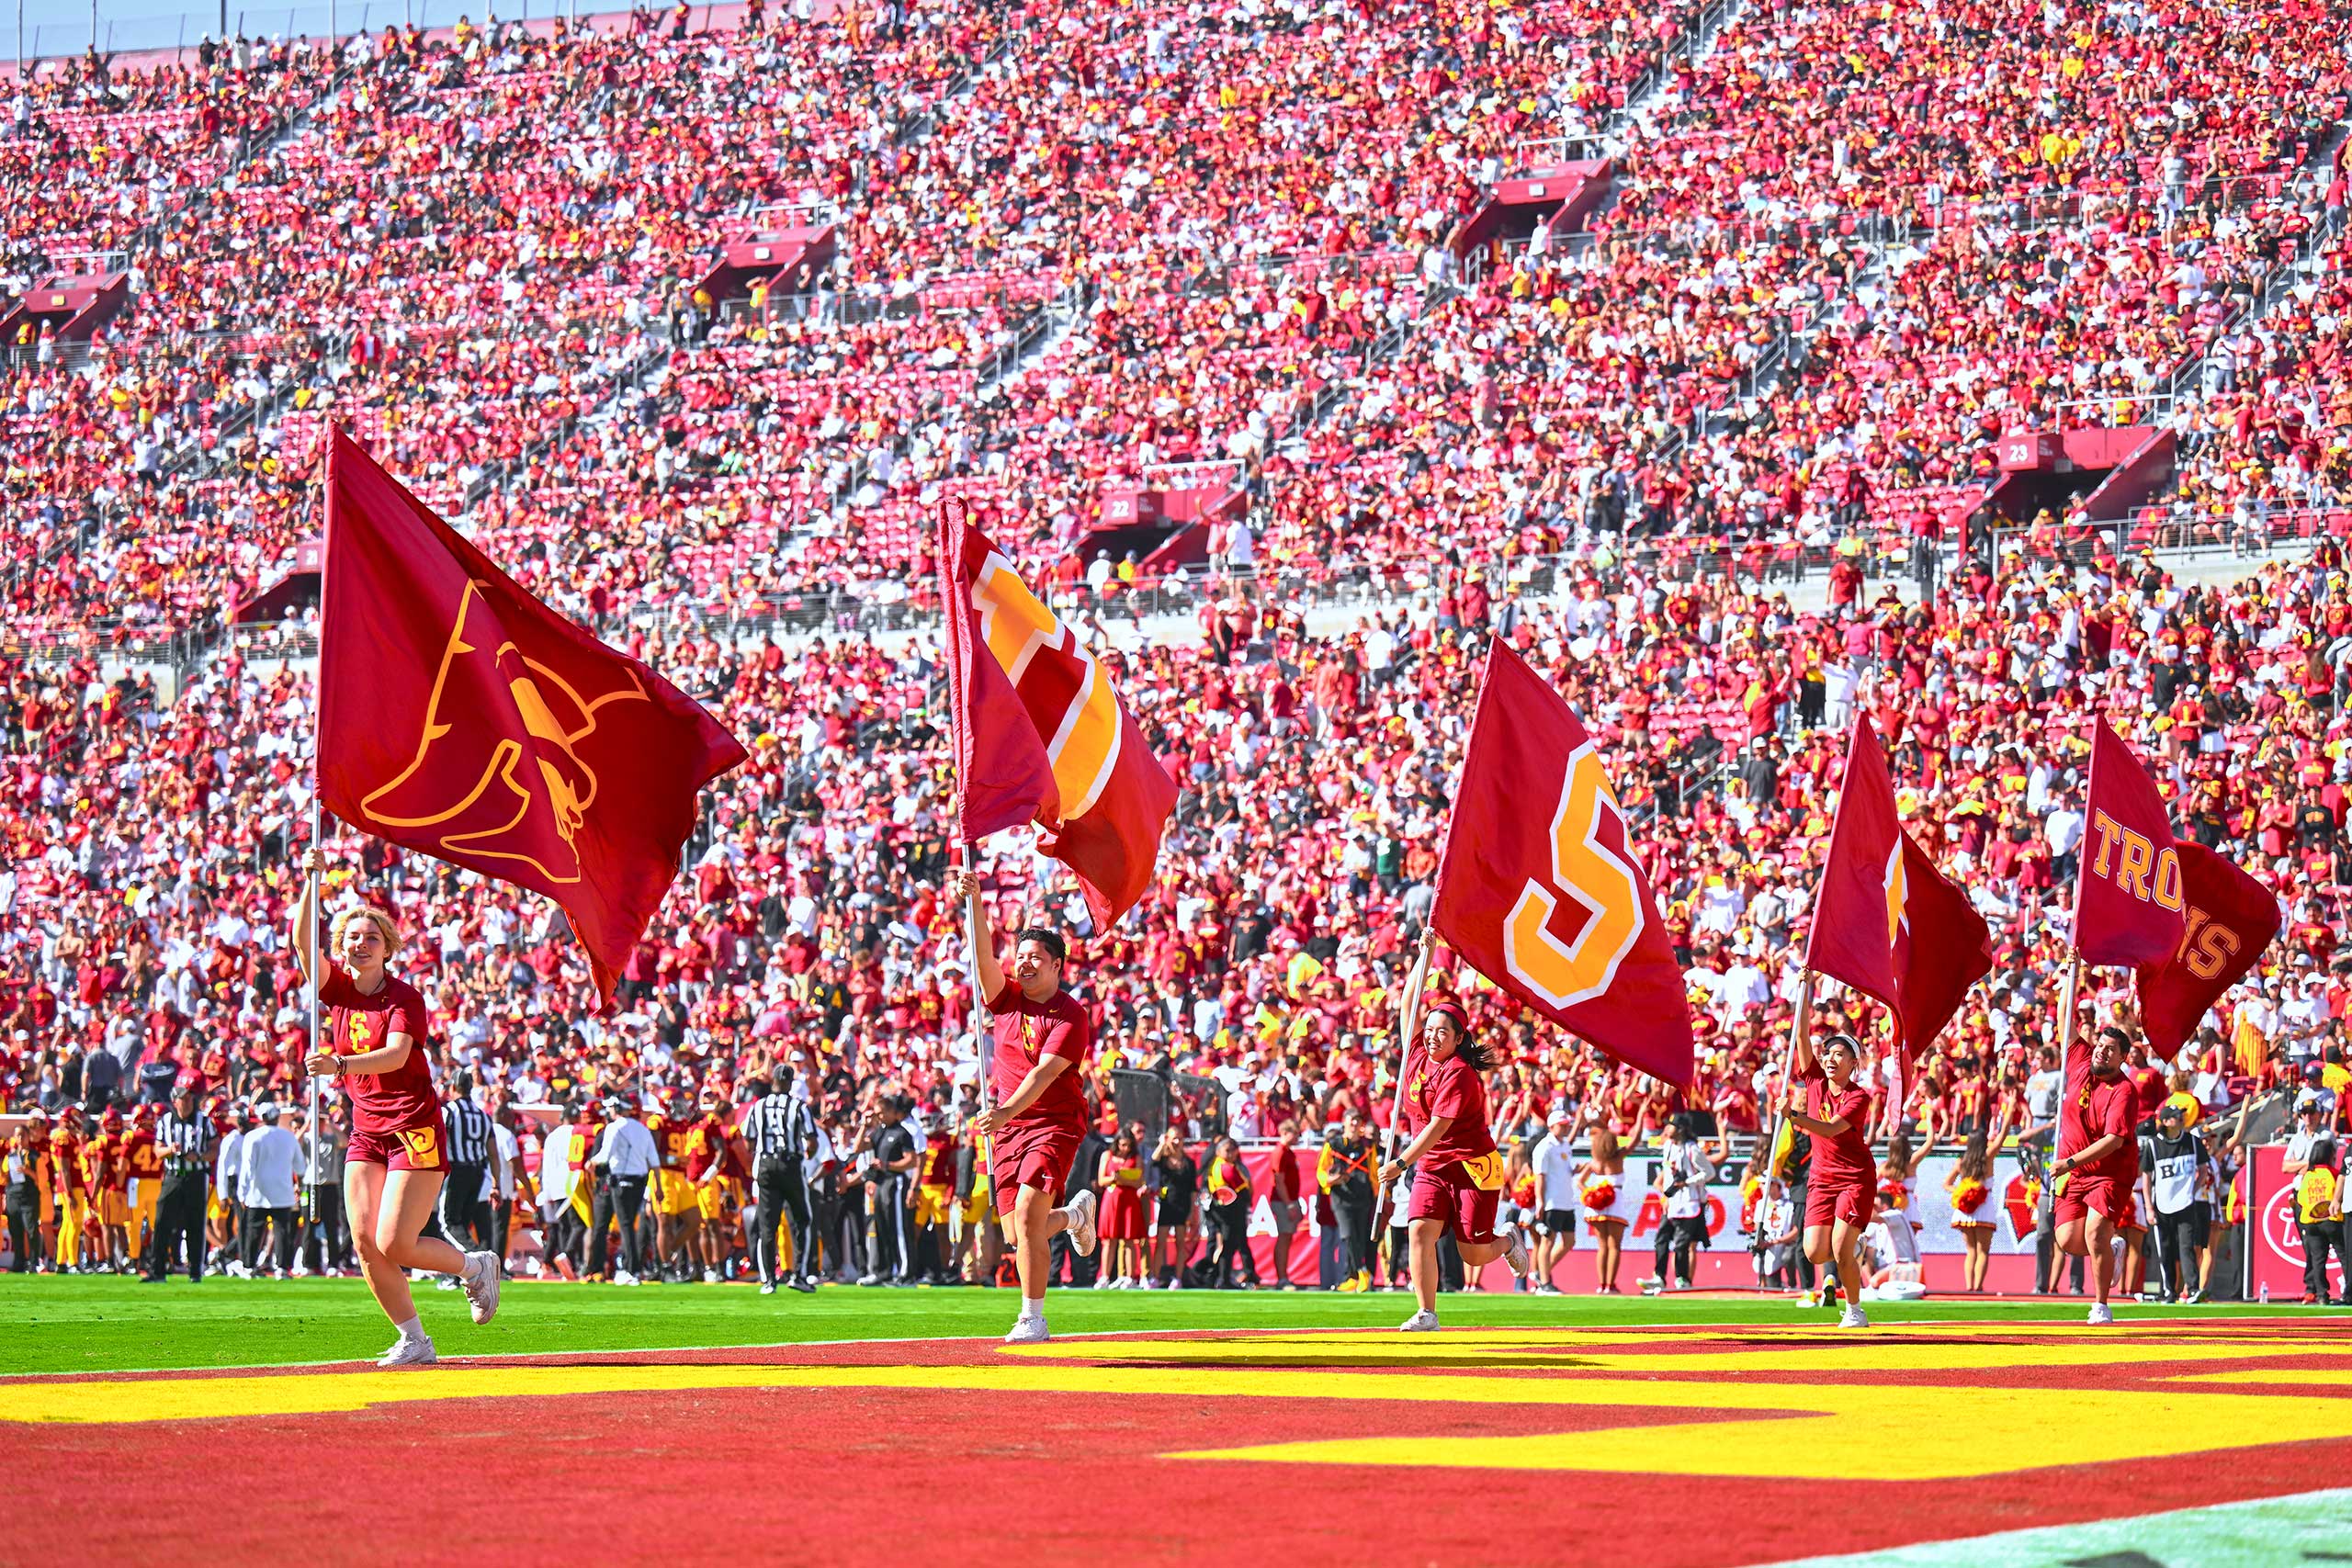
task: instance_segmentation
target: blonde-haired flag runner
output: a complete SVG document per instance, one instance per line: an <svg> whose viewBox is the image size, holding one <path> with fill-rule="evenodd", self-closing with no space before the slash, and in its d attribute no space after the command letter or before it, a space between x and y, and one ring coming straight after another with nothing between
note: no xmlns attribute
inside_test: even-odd
<svg viewBox="0 0 2352 1568"><path fill-rule="evenodd" d="M1096 931L1105 931L1149 888L1160 838L1178 793L1091 650L1025 583L1011 563L953 502L942 511L939 547L953 750L958 783L953 822L965 849L965 871L950 883L965 905L967 943L978 1004L973 1010L982 1110L973 1125L983 1141L993 1203L1014 1250L1023 1303L1008 1341L1025 1344L1048 1337L1044 1306L1051 1237L1066 1234L1078 1253L1091 1254L1096 1235L1091 1190L1058 1205L1086 1127L1081 1077L1091 1040L1087 1015L1061 986L1068 948L1061 932L1036 925L1014 933L1010 974L997 962L977 873L977 844L987 833L1033 821L1045 834L1042 852L1067 863L1080 882Z"/></svg>
<svg viewBox="0 0 2352 1568"><path fill-rule="evenodd" d="M1524 1238L1494 1230L1504 1168L1487 1126L1483 1052L1464 1009L1450 1000L1421 1005L1427 969L1437 935L1451 942L1467 964L1525 1006L1634 1067L1683 1087L1692 1080L1693 1042L1683 986L1646 880L1633 855L1626 824L1589 735L1567 704L1498 638L1491 643L1440 865L1434 909L1403 995L1397 1076L1380 1175L1384 1192L1411 1167L1410 1235L1420 1309L1402 1325L1408 1332L1436 1329L1434 1275L1440 1235L1451 1231L1466 1266L1476 1268L1500 1257L1522 1278L1532 1270ZM1399 1123L1413 1128L1405 1150L1394 1151Z"/></svg>

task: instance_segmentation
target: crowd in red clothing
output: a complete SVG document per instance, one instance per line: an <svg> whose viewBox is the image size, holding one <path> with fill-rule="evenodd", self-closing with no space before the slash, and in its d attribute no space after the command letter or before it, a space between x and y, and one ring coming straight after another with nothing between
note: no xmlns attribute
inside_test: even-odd
<svg viewBox="0 0 2352 1568"><path fill-rule="evenodd" d="M735 641L721 630L850 593L922 626L928 518L949 495L1091 615L1079 550L1103 490L1191 460L1222 464L1250 504L1215 532L1198 644L1127 646L1115 677L1188 792L1155 895L1116 931L1082 933L1075 972L1116 1064L1161 1061L1232 1078L1237 1128L1374 1111L1396 958L1421 919L1483 637L1513 637L1600 734L1690 976L1707 1059L1690 1103L1754 1124L1849 714L1868 707L1888 739L1913 830L1973 888L1999 935L1997 968L1902 1110L1952 1128L1997 1125L2044 1033L2084 737L2101 705L2163 766L2181 825L2257 866L2290 904L2290 939L2178 1066L2203 1096L2280 1078L2334 1043L2352 595L2335 547L2226 589L2181 589L2133 544L2235 537L2276 512L2347 502L2338 6L2154 12L2006 0L1903 16L1751 5L1695 51L1696 12L1578 4L1319 6L1240 20L1175 6L944 6L697 32L649 26L386 34L180 73L43 75L6 155L113 132L65 181L81 205L6 212L14 245L140 245L133 310L89 348L32 341L0 365L11 508L0 799L0 1012L11 1101L63 1097L93 1045L250 1090L293 1072L282 867L306 818L306 676L220 648L169 702L141 679L101 680L98 651L171 641L283 569L315 525L308 482L323 421L341 418L525 583L702 695L750 745L609 1020L585 1009L579 956L547 908L372 846L345 845L339 882L391 897L448 1066L478 1064L518 1097L725 1079L820 1038L866 1092L952 1077L966 990L936 898L944 765L924 640ZM1867 599L1860 566L1980 502L2004 429L2140 418L2158 402L2185 437L2177 489L2055 573L2057 542L1962 562L1925 607ZM1446 241L1533 143L1559 135L1611 155L1623 172L1589 232L1458 255ZM1630 1133L1685 1101L1473 1001L1482 1022L1518 1036L1497 1097L1521 1122L1593 1086ZM695 292L718 231L790 211L836 223L840 258L740 308ZM1000 898L1080 923L1076 897L1022 850L994 866ZM1309 637L1300 605L1353 586L1368 605L1354 627ZM232 167L187 153L267 123L286 130ZM1800 613L1779 589L1833 559L1828 609Z"/></svg>

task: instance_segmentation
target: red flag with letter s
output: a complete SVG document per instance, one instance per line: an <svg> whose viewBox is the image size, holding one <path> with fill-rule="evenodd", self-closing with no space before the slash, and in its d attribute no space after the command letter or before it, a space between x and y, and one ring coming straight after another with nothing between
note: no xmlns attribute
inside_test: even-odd
<svg viewBox="0 0 2352 1568"><path fill-rule="evenodd" d="M2175 843L2182 873L2183 936L2177 950L2163 963L2138 967L2136 984L2143 1027L2151 1044L2167 1055L2177 1053L2219 998L2251 968L2279 932L2283 917L2278 899L2267 886L2217 852L2192 840Z"/></svg>
<svg viewBox="0 0 2352 1568"><path fill-rule="evenodd" d="M447 862L546 895L563 908L579 935L604 1000L676 874L704 784L746 760L743 749L713 716L640 662L605 646L523 590L374 462L338 428L331 432L326 477L327 536L321 633L318 763L322 806L350 826Z"/></svg>
<svg viewBox="0 0 2352 1568"><path fill-rule="evenodd" d="M2185 930L2181 864L2166 809L2150 774L2102 716L2096 719L2084 834L2079 848L2073 943L2083 961L2090 964L2162 965L2180 949Z"/></svg>
<svg viewBox="0 0 2352 1568"><path fill-rule="evenodd" d="M956 507L943 516L940 544L949 680L962 807L956 830L967 840L1032 820L1048 834L1039 847L1078 874L1097 930L1107 929L1148 890L1161 837L1179 793L1091 650L1022 580L1011 562Z"/></svg>
<svg viewBox="0 0 2352 1568"><path fill-rule="evenodd" d="M1626 825L1589 737L1566 703L1498 639L1492 642L1440 868L1433 926L1474 968L1532 1010L1644 1072L1685 1087L1692 1081L1693 1042L1683 983L1648 885L1631 852Z"/></svg>
<svg viewBox="0 0 2352 1568"><path fill-rule="evenodd" d="M1894 1013L1905 1079L1911 1054L1935 1038L1972 985L1992 968L1989 930L1960 888L1945 877L1901 828L1890 773L1873 728L1866 716L1857 715L1843 774L1838 807L1808 942L1806 965L1880 999Z"/></svg>

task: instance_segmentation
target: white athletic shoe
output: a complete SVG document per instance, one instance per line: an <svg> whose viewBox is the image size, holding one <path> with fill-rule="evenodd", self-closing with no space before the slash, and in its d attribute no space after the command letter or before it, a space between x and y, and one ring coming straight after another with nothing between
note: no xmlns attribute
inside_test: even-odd
<svg viewBox="0 0 2352 1568"><path fill-rule="evenodd" d="M1870 1327L1870 1321L1859 1304L1849 1303L1842 1313L1838 1325L1842 1328Z"/></svg>
<svg viewBox="0 0 2352 1568"><path fill-rule="evenodd" d="M758 1294L764 1296L770 1296L775 1293L776 1288L775 1283L763 1281L758 1286Z"/></svg>
<svg viewBox="0 0 2352 1568"><path fill-rule="evenodd" d="M1072 1247L1080 1256L1093 1256L1097 1246L1096 1199L1092 1190L1083 1190L1069 1206L1069 1232Z"/></svg>
<svg viewBox="0 0 2352 1568"><path fill-rule="evenodd" d="M2089 1308L2086 1320L2089 1325L2111 1325L2115 1321L2110 1308L2106 1303L2095 1303Z"/></svg>
<svg viewBox="0 0 2352 1568"><path fill-rule="evenodd" d="M486 1249L467 1254L467 1260L475 1269L472 1279L461 1279L459 1282L467 1296L472 1320L477 1325L487 1325L494 1316L498 1307L502 1284L499 1259Z"/></svg>
<svg viewBox="0 0 2352 1568"><path fill-rule="evenodd" d="M2206 1293L2202 1288L2191 1290L2181 1299L2183 1304L2202 1304L2206 1299Z"/></svg>
<svg viewBox="0 0 2352 1568"><path fill-rule="evenodd" d="M1437 1315L1432 1310L1418 1310L1399 1325L1399 1332L1435 1332L1441 1327Z"/></svg>
<svg viewBox="0 0 2352 1568"><path fill-rule="evenodd" d="M638 1286L640 1282L639 1278L626 1269L616 1269L613 1282L616 1286Z"/></svg>
<svg viewBox="0 0 2352 1568"><path fill-rule="evenodd" d="M1515 1231L1508 1238L1505 1260L1514 1275L1523 1280L1532 1280L1533 1265L1525 1244Z"/></svg>
<svg viewBox="0 0 2352 1568"><path fill-rule="evenodd" d="M1115 1282L1113 1277L1106 1274L1099 1274L1091 1288L1099 1291L1112 1289Z"/></svg>
<svg viewBox="0 0 2352 1568"><path fill-rule="evenodd" d="M376 1364L383 1370L400 1370L429 1366L435 1363L437 1358L434 1344L428 1337L420 1336L413 1339L404 1338Z"/></svg>
<svg viewBox="0 0 2352 1568"><path fill-rule="evenodd" d="M716 1269L707 1269L702 1273L703 1281L707 1283L720 1283L720 1277Z"/></svg>
<svg viewBox="0 0 2352 1568"><path fill-rule="evenodd" d="M1140 1282L1142 1290L1153 1290L1160 1288L1160 1282L1157 1276L1146 1276Z"/></svg>
<svg viewBox="0 0 2352 1568"><path fill-rule="evenodd" d="M1005 1337L1004 1344L1029 1344L1045 1342L1050 1339L1046 1321L1043 1316L1019 1318Z"/></svg>

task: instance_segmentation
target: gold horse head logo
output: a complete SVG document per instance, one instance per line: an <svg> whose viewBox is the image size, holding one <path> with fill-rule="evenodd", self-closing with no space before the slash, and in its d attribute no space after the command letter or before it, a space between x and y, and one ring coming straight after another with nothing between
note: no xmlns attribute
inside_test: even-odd
<svg viewBox="0 0 2352 1568"><path fill-rule="evenodd" d="M402 773L365 797L361 806L373 822L385 828L433 829L435 847L460 864L492 859L527 864L551 884L575 883L582 877L575 838L594 803L598 780L578 748L597 728L599 709L614 702L648 700L635 670L625 670L626 683L612 690L584 690L599 680L609 684L615 666L610 659L581 660L571 674L551 660L570 662L570 647L526 650L496 626L470 626L481 603L481 583L469 581L445 647L413 760Z"/></svg>

